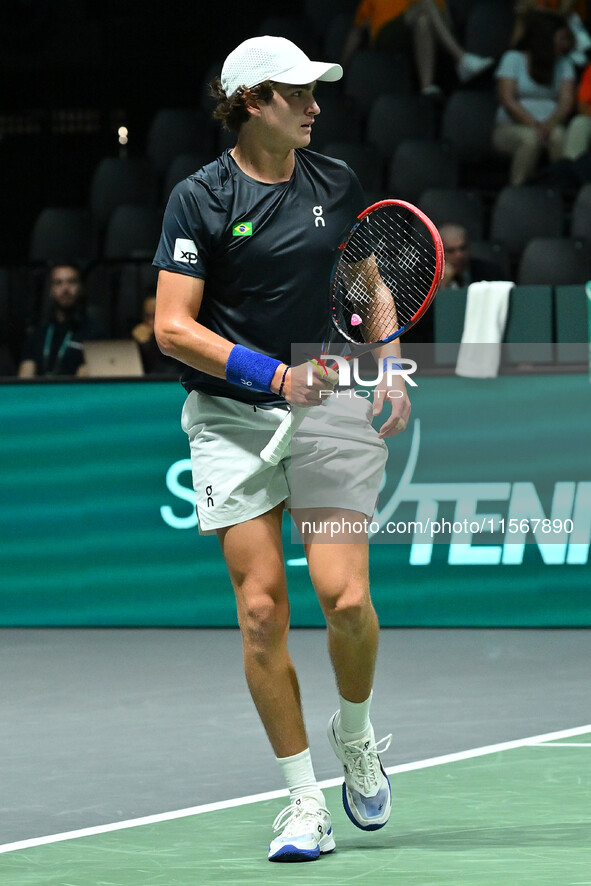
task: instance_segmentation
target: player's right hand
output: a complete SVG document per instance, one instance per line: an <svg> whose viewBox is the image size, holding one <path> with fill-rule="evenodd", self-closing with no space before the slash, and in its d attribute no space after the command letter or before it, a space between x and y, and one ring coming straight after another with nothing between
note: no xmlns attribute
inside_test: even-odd
<svg viewBox="0 0 591 886"><path fill-rule="evenodd" d="M283 388L283 396L291 404L307 408L320 405L332 394L334 386L338 381L338 375L331 369L326 369L312 361L306 362L290 368L287 372Z"/></svg>

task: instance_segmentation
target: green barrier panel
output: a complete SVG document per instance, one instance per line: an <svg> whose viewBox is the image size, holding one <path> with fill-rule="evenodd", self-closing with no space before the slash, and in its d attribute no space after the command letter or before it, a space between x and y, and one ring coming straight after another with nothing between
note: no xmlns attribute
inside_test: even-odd
<svg viewBox="0 0 591 886"><path fill-rule="evenodd" d="M591 391L586 374L486 379L424 378L412 392L413 412L408 431L391 441L386 483L381 493L371 554L373 596L383 625L534 626L591 625L591 571L588 563L591 534ZM0 625L133 625L224 626L236 624L232 591L215 538L199 536L194 515L187 442L178 422L184 393L176 382L126 382L7 385L0 387L2 430L0 441ZM294 625L321 625L322 617L302 561L302 548L291 541L286 519L285 544Z"/></svg>

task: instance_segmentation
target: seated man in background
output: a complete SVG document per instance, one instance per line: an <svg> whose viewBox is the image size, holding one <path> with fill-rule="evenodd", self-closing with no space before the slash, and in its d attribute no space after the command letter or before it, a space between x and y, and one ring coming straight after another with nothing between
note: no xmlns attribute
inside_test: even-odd
<svg viewBox="0 0 591 886"><path fill-rule="evenodd" d="M445 258L445 270L441 284L441 288L449 288L466 287L472 283L483 280L492 281L505 279L506 274L500 266L491 262L472 257L467 229L461 225L453 223L445 223L438 228L443 242Z"/></svg>
<svg viewBox="0 0 591 886"><path fill-rule="evenodd" d="M145 374L158 374L179 377L184 370L185 366L175 359L165 355L161 352L156 340L154 332L154 324L156 305L156 294L147 294L143 301L142 308L142 320L132 329L131 336L139 346L142 363Z"/></svg>
<svg viewBox="0 0 591 886"><path fill-rule="evenodd" d="M83 341L105 338L106 334L101 326L86 316L84 304L84 291L81 271L75 263L65 261L56 263L49 269L49 290L45 319L27 334L18 373L19 378L58 376L84 376L85 372Z"/></svg>

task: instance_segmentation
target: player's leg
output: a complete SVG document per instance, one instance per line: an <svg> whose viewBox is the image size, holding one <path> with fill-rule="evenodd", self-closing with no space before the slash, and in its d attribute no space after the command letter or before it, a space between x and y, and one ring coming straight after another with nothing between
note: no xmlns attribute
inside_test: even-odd
<svg viewBox="0 0 591 886"><path fill-rule="evenodd" d="M363 515L350 511L315 508L316 531L305 531L306 514L301 512L294 513L295 522L304 527L303 540L312 581L326 620L329 652L340 694L351 702L364 702L371 693L377 656L379 628L377 616L369 593L369 561L366 535L363 529L366 519ZM321 524L325 531L318 530Z"/></svg>
<svg viewBox="0 0 591 886"><path fill-rule="evenodd" d="M293 512L294 520L300 529L308 561L311 578L327 623L328 645L339 694L339 709L329 722L329 740L344 767L343 803L352 822L362 829L373 830L383 827L389 818L391 806L390 786L379 757L379 751L388 749L390 735L377 744L369 716L378 646L379 628L378 619L370 596L367 535L363 527L367 522L365 515L351 511L320 508L308 512L300 510Z"/></svg>
<svg viewBox="0 0 591 886"><path fill-rule="evenodd" d="M269 858L275 861L296 861L311 860L334 849L330 817L314 774L302 712L298 680L287 646L289 623L289 606L283 557L281 531L283 504L257 518L217 531L236 596L238 618L243 644L245 676L254 702L290 791L290 805L276 818L275 828L279 835L271 842Z"/></svg>
<svg viewBox="0 0 591 886"><path fill-rule="evenodd" d="M279 758L301 753L308 746L301 708L299 687L294 667L287 648L287 637L289 625L289 606L282 552L281 529L283 504L255 519L217 531L236 597L238 620L242 636L245 674L253 700L273 748Z"/></svg>

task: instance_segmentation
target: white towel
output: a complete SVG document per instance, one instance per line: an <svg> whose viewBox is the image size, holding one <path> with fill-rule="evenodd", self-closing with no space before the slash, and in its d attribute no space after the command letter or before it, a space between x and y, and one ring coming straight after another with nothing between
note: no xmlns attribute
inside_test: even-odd
<svg viewBox="0 0 591 886"><path fill-rule="evenodd" d="M498 376L501 354L501 345L506 323L510 292L514 285L512 281L481 281L470 285L468 289L463 332L455 371L458 376L489 378Z"/></svg>

